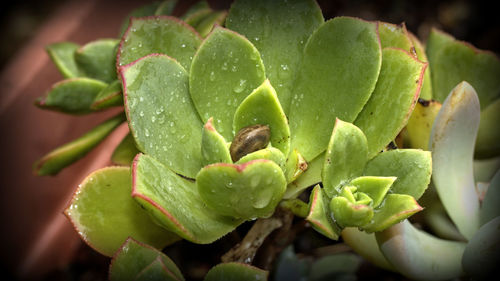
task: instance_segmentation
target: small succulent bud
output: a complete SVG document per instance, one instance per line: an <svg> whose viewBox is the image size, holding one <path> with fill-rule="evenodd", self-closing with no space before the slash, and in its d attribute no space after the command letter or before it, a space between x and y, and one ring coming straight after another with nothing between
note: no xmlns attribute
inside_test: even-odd
<svg viewBox="0 0 500 281"><path fill-rule="evenodd" d="M245 127L238 131L230 147L230 151L231 157L234 162L238 161L240 158L252 152L254 152L264 148L269 144L270 136L270 128L266 125L262 125L258 124Z"/></svg>

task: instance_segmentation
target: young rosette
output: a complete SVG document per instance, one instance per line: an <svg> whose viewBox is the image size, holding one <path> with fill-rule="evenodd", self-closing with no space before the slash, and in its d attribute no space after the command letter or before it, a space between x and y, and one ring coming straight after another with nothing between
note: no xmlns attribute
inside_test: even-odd
<svg viewBox="0 0 500 281"><path fill-rule="evenodd" d="M421 206L416 201L424 192L430 180L431 170L431 159L430 152L411 149L399 149L387 151L379 154L368 162L368 149L366 137L360 129L354 125L337 119L333 131L326 153L322 173L323 188L316 186L311 194L310 205L310 211L306 219L321 233L333 239L337 239L342 229L346 227L356 227L369 233L381 231L401 221L422 210Z"/></svg>

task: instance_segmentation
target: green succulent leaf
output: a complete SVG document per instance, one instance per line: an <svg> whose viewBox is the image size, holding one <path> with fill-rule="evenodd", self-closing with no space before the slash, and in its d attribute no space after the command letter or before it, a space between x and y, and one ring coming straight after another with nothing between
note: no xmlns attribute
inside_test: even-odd
<svg viewBox="0 0 500 281"><path fill-rule="evenodd" d="M138 8L133 10L125 19L122 23L120 30L120 36L118 37L122 37L123 35L127 30L133 18L137 18L141 17L152 16L156 14L156 11L158 11L162 3L162 2L156 1L149 4L143 5ZM171 1L167 0L163 2L177 2L176 0ZM174 7L175 5L177 3L174 3Z"/></svg>
<svg viewBox="0 0 500 281"><path fill-rule="evenodd" d="M196 184L194 181L186 179L178 175L160 162L152 157L147 155L140 154L135 158L132 168L133 184L132 197L148 210L160 225L174 232L185 239L195 243L206 244L213 242L234 229L243 222L241 220L219 215L214 211L207 207L198 192Z"/></svg>
<svg viewBox="0 0 500 281"><path fill-rule="evenodd" d="M406 126L406 141L411 148L416 148L424 150L429 150L428 145L433 124L436 117L438 113L441 108L441 104L439 102L432 100L427 100L419 99Z"/></svg>
<svg viewBox="0 0 500 281"><path fill-rule="evenodd" d="M217 25L223 25L225 21L227 15L227 11L211 11L209 14L202 18L200 22L195 25L194 27L199 34L201 35L199 36L205 37L212 31L216 24Z"/></svg>
<svg viewBox="0 0 500 281"><path fill-rule="evenodd" d="M418 203L413 197L405 194L388 194L385 198L381 205L377 208L375 212L372 220L370 224L362 226L364 231L371 232L376 232L381 231L397 223L424 209Z"/></svg>
<svg viewBox="0 0 500 281"><path fill-rule="evenodd" d="M240 164L252 161L252 160L263 159L271 160L279 166L283 172L284 174L286 171L286 159L284 154L279 150L273 147L267 147L269 148L262 149L248 154L239 159L236 163L236 164Z"/></svg>
<svg viewBox="0 0 500 281"><path fill-rule="evenodd" d="M481 108L485 108L495 100L500 97L500 81L497 74L500 73L500 60L494 53L480 50L467 43L456 40L446 33L433 29L428 39L427 50L429 61L432 67L433 97L438 101L443 102L454 87L462 81L466 81L471 84L477 92L480 102Z"/></svg>
<svg viewBox="0 0 500 281"><path fill-rule="evenodd" d="M126 120L124 114L121 113L103 122L80 137L53 150L44 156L35 163L33 169L35 174L40 175L54 175L58 173L63 169L73 163L82 158L108 136L112 131Z"/></svg>
<svg viewBox="0 0 500 281"><path fill-rule="evenodd" d="M499 253L500 251L500 216L497 217L486 223L476 232L467 245L463 254L462 261L463 269L468 275L470 277L475 280L486 280L494 276L497 271L498 273L498 266L500 259Z"/></svg>
<svg viewBox="0 0 500 281"><path fill-rule="evenodd" d="M69 114L87 114L92 112L91 106L98 94L107 87L107 84L101 81L93 79L80 77L82 78L71 78L57 82L52 87L47 93L45 98L38 99L35 104L40 108L58 111Z"/></svg>
<svg viewBox="0 0 500 281"><path fill-rule="evenodd" d="M188 16L185 18L185 22L194 28L196 28L196 27L202 20L213 12L213 10L207 6L206 8L201 8L200 6L200 9L192 13ZM199 1L202 2L204 1Z"/></svg>
<svg viewBox="0 0 500 281"><path fill-rule="evenodd" d="M402 23L398 25L390 23L378 21L378 30L380 38L381 46L383 49L387 47L397 48L405 50L407 52L415 52L413 43L409 35L406 25Z"/></svg>
<svg viewBox="0 0 500 281"><path fill-rule="evenodd" d="M325 160L325 153L322 153L320 156L316 157L313 161L309 162L305 162L307 165L306 169L297 179L292 182L288 184L287 189L284 196L284 199L290 199L295 198L301 194L305 189L321 182L322 180L321 174Z"/></svg>
<svg viewBox="0 0 500 281"><path fill-rule="evenodd" d="M122 85L120 80L116 80L111 82L107 87L103 89L98 93L90 107L93 110L97 110L104 109L116 106L122 106L123 102Z"/></svg>
<svg viewBox="0 0 500 281"><path fill-rule="evenodd" d="M473 161L473 165L474 177L475 182L490 182L493 177L497 171L498 170L500 169L500 157L494 157L496 158L482 159L476 159Z"/></svg>
<svg viewBox="0 0 500 281"><path fill-rule="evenodd" d="M127 31L123 36L121 40L117 56L117 62L118 66L125 65L145 56L156 53L165 54L177 60L183 68L189 71L193 57L201 42L201 37L193 28L176 18L168 16L151 16L142 18L133 18Z"/></svg>
<svg viewBox="0 0 500 281"><path fill-rule="evenodd" d="M122 140L115 149L111 157L111 160L114 164L126 166L130 166L135 156L141 152L137 148L135 141L131 133L128 133Z"/></svg>
<svg viewBox="0 0 500 281"><path fill-rule="evenodd" d="M120 40L114 39L100 39L86 44L78 49L74 54L76 63L81 72L87 77L103 81L104 82L109 83L117 79L116 70L116 49Z"/></svg>
<svg viewBox="0 0 500 281"><path fill-rule="evenodd" d="M474 157L483 159L485 158L489 158L500 155L500 130L498 130L498 125L500 122L500 98L490 104L485 108L481 112L480 120L481 120L478 133L476 140L475 150Z"/></svg>
<svg viewBox="0 0 500 281"><path fill-rule="evenodd" d="M204 279L204 281L245 281L268 280L268 272L253 266L246 264L234 262L230 262L226 263L222 263L215 266L209 270Z"/></svg>
<svg viewBox="0 0 500 281"><path fill-rule="evenodd" d="M432 89L431 72L431 68L432 67L428 66L425 71L421 89L419 97L426 100L431 100L433 96ZM415 35L410 32L409 31L409 35L411 39L414 46L417 58L419 60L425 63L429 61L426 54L425 49L425 48L421 42Z"/></svg>
<svg viewBox="0 0 500 281"><path fill-rule="evenodd" d="M189 78L189 84L191 96L198 112L205 123L212 116L219 132L228 140L233 139L233 119L235 111L243 100L256 88L265 81L265 71L257 49L244 37L230 30L217 26L205 40L194 57Z"/></svg>
<svg viewBox="0 0 500 281"><path fill-rule="evenodd" d="M218 133L215 128L213 124L213 118L209 118L209 119L205 124L203 128L202 135L202 145L201 145L203 160L203 165L206 165L214 163L232 163L231 157L227 143L223 136Z"/></svg>
<svg viewBox="0 0 500 281"><path fill-rule="evenodd" d="M393 184L397 177L391 177L369 176L362 176L354 179L348 184L356 187L358 193L361 192L367 195L373 201L371 206L375 208L381 204L385 197L387 193Z"/></svg>
<svg viewBox="0 0 500 281"><path fill-rule="evenodd" d="M466 245L465 243L440 239L414 227L408 220L407 220L381 232L375 233L376 238L381 251L390 263L402 274L409 278L417 280L449 280L457 278L463 274L461 263L461 259Z"/></svg>
<svg viewBox="0 0 500 281"><path fill-rule="evenodd" d="M282 109L275 91L268 80L266 80L241 102L234 115L233 127L233 131L237 132L241 129L248 126L260 124L269 126L271 134L270 139L271 146L278 148L285 155L289 155L290 143L290 132L287 119Z"/></svg>
<svg viewBox="0 0 500 281"><path fill-rule="evenodd" d="M329 206L330 201L327 196L324 192L320 185L316 185L313 189L311 194L309 203L310 207L310 210L306 220L311 223L312 226L315 230L329 238L335 240L337 240L340 234L341 230L335 223L332 218L331 213Z"/></svg>
<svg viewBox="0 0 500 281"><path fill-rule="evenodd" d="M154 13L154 15L168 15L172 14L177 4L178 0L163 0L165 1L161 1L157 7Z"/></svg>
<svg viewBox="0 0 500 281"><path fill-rule="evenodd" d="M368 224L373 217L374 211L372 207L362 204L357 204L349 200L345 197L341 196L336 196L330 201L329 207L333 215L335 221L338 225L342 227L353 226L359 227Z"/></svg>
<svg viewBox="0 0 500 281"><path fill-rule="evenodd" d="M348 17L337 17L326 22L315 31L309 39L305 47L303 60L294 88L289 117L292 140L292 147L298 150L308 162L312 160L326 149L330 135L334 125L332 120L338 118L347 122L352 122L360 112L375 88L381 65L382 56L376 23L370 22Z"/></svg>
<svg viewBox="0 0 500 281"><path fill-rule="evenodd" d="M201 0L199 1L198 1L189 7L189 8L184 14L181 18L187 22L189 17L190 17L194 14L202 10L210 9L210 7L209 3L205 0Z"/></svg>
<svg viewBox="0 0 500 281"><path fill-rule="evenodd" d="M496 217L500 216L500 170L498 170L495 175L491 180L489 184L488 189L481 206L480 215L480 221L481 225L483 225Z"/></svg>
<svg viewBox="0 0 500 281"><path fill-rule="evenodd" d="M431 180L432 168L432 163L431 152L413 149L397 149L384 152L378 155L367 163L363 174L368 176L389 177L393 176L397 178L391 188L391 192L399 194L406 194L411 196L418 200L426 190Z"/></svg>
<svg viewBox="0 0 500 281"><path fill-rule="evenodd" d="M76 50L80 48L80 45L70 42L58 42L46 46L46 50L49 56L56 66L64 78L74 78L80 76L80 72L76 63L74 57Z"/></svg>
<svg viewBox="0 0 500 281"><path fill-rule="evenodd" d="M148 245L142 243L132 238L128 238L114 255L109 270L109 278L111 281L154 280L173 280L180 281L184 279L179 269L171 259L160 251ZM156 277L165 277L166 279Z"/></svg>
<svg viewBox="0 0 500 281"><path fill-rule="evenodd" d="M430 145L432 149L433 175L433 183L446 210L452 220L465 238L470 239L479 227L479 200L475 188L473 173L473 157L475 140L479 125L480 110L478 97L473 87L466 82L462 82L454 88L444 103L435 121L432 131Z"/></svg>
<svg viewBox="0 0 500 281"><path fill-rule="evenodd" d="M362 175L367 159L367 143L366 138L362 131L353 124L336 119L335 125L331 137L326 153L322 173L322 179L325 193L331 198L339 192L342 185L354 178Z"/></svg>
<svg viewBox="0 0 500 281"><path fill-rule="evenodd" d="M196 182L200 196L206 204L216 212L222 215L246 219L251 219L259 217L269 217L273 213L275 208L281 199L286 188L286 181L280 167L272 161L264 159L259 159L239 164L233 164L219 163L206 166L199 173L196 178Z"/></svg>
<svg viewBox="0 0 500 281"><path fill-rule="evenodd" d="M382 65L376 87L373 93L363 109L354 122L364 133L368 141L368 155L371 159L388 145L398 134L405 126L417 101L419 95L425 69L427 64L420 62L411 54L402 50L393 48L387 48L382 51L383 56Z"/></svg>
<svg viewBox="0 0 500 281"><path fill-rule="evenodd" d="M141 208L130 196L131 188L130 169L126 167L107 167L91 173L78 187L70 204L64 212L74 226L81 237L87 244L100 253L107 256L112 256L129 237L160 248L179 240L178 236L156 225L149 217L148 213Z"/></svg>
<svg viewBox="0 0 500 281"><path fill-rule="evenodd" d="M190 178L194 178L202 166L202 159L200 146L202 135L202 124L190 99L188 87L188 74L181 65L166 55L152 55L143 58L131 64L120 68L122 77L125 100L125 105L130 129L140 150L154 157L177 173Z"/></svg>
<svg viewBox="0 0 500 281"><path fill-rule="evenodd" d="M290 1L283 0L275 1L257 0L259 1L235 1L232 5L226 23L227 27L243 35L251 41L259 51L266 68L266 75L274 86L283 109L288 115L293 89L293 84L298 70L299 70L305 44L310 36L324 21L321 10L315 1L310 0Z"/></svg>
<svg viewBox="0 0 500 281"><path fill-rule="evenodd" d="M308 164L302 156L297 150L292 150L294 151L291 151L286 162L286 171L285 175L287 180L287 183L290 183L294 181L308 169Z"/></svg>

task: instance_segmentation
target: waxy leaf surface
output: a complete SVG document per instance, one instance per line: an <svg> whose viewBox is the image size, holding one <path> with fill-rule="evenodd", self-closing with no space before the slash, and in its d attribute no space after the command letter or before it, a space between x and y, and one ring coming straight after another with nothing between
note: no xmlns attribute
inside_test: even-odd
<svg viewBox="0 0 500 281"><path fill-rule="evenodd" d="M111 157L112 162L118 165L129 166L132 162L135 156L141 152L137 148L135 141L132 135L130 133L126 135L115 149Z"/></svg>
<svg viewBox="0 0 500 281"><path fill-rule="evenodd" d="M222 215L246 219L270 216L281 199L286 188L286 181L280 167L272 161L263 159L260 159L240 164L231 164L221 163L209 165L203 168L196 177L196 182L200 196L206 204L216 212Z"/></svg>
<svg viewBox="0 0 500 281"><path fill-rule="evenodd" d="M473 87L465 81L456 86L445 101L436 119L432 130L430 143L433 164L432 179L441 200L450 217L465 238L470 239L479 227L479 200L475 188L473 173L473 157L475 140L479 125L480 113L479 100Z"/></svg>
<svg viewBox="0 0 500 281"><path fill-rule="evenodd" d="M292 150L294 151L291 151L286 160L286 171L285 175L287 179L287 183L290 183L294 181L308 169L308 165L304 158L302 156L297 150Z"/></svg>
<svg viewBox="0 0 500 281"><path fill-rule="evenodd" d="M390 228L375 234L378 243L381 251L390 263L402 274L409 278L417 280L449 280L457 278L462 275L461 258L465 248L466 244L462 242L458 242L440 239L414 227L408 220L406 220Z"/></svg>
<svg viewBox="0 0 500 281"><path fill-rule="evenodd" d="M368 152L369 158L372 158L378 153L386 147L398 134L406 124L417 101L426 65L418 60L409 53L399 49L389 48L385 48L383 52L382 66L375 90L363 109L354 122L365 134L368 142Z"/></svg>
<svg viewBox="0 0 500 281"><path fill-rule="evenodd" d="M432 168L431 152L413 149L397 149L384 152L378 155L366 164L364 175L371 176L398 177L391 188L391 192L399 194L406 194L411 196L418 200L427 188L431 178Z"/></svg>
<svg viewBox="0 0 500 281"><path fill-rule="evenodd" d="M180 271L171 259L160 251L162 249L156 249L148 245L142 243L132 238L128 238L125 242L115 254L111 262L109 273L109 277L111 281L144 280L149 280L147 279L140 279L139 276L146 277L146 275L153 276L168 276L168 279L149 279L150 280L176 280L180 281L184 279Z"/></svg>
<svg viewBox="0 0 500 281"><path fill-rule="evenodd" d="M408 52L412 52L414 47L413 43L410 37L407 29L405 24L403 23L399 25L394 24L385 22L378 22L378 30L380 38L381 46L383 48L389 47L402 49Z"/></svg>
<svg viewBox="0 0 500 281"><path fill-rule="evenodd" d="M369 196L373 201L371 205L375 208L379 206L382 202L387 193L397 178L395 177L387 177L363 176L352 180L349 184L357 188L357 192L362 192Z"/></svg>
<svg viewBox="0 0 500 281"><path fill-rule="evenodd" d="M441 104L439 102L432 100L425 100L419 99L406 126L407 138L408 145L412 148L416 148L424 150L429 150L428 145L431 133L433 123L438 113L441 108Z"/></svg>
<svg viewBox="0 0 500 281"><path fill-rule="evenodd" d="M103 81L104 82L109 83L117 79L116 70L116 47L118 46L119 40L115 39L100 39L95 41L88 43L80 48L75 52L75 60L81 73L87 77Z"/></svg>
<svg viewBox="0 0 500 281"><path fill-rule="evenodd" d="M205 37L212 31L215 25L220 25L221 27L224 23L227 15L227 11L213 11L212 9L212 11L200 20L194 27L196 30L200 35L200 36Z"/></svg>
<svg viewBox="0 0 500 281"><path fill-rule="evenodd" d="M490 181L487 192L482 203L480 213L480 221L481 225L483 225L496 217L500 216L500 170L498 170L494 177Z"/></svg>
<svg viewBox="0 0 500 281"><path fill-rule="evenodd" d="M284 154L279 150L273 147L267 147L267 148L256 151L248 154L239 159L236 163L239 164L245 163L253 160L260 159L265 159L270 160L277 164L285 174L286 170L286 159Z"/></svg>
<svg viewBox="0 0 500 281"><path fill-rule="evenodd" d="M130 128L138 147L141 151L151 155L174 171L190 178L194 178L202 166L202 159L200 145L203 125L198 116L189 96L188 85L188 74L179 63L165 55L150 55L120 69L124 86L125 105Z"/></svg>
<svg viewBox="0 0 500 281"><path fill-rule="evenodd" d="M265 71L257 49L244 37L230 30L220 27L216 27L200 47L193 60L189 80L190 93L197 110L205 123L209 117L214 117L214 122L220 134L224 136L226 140L233 140L233 119L235 111L240 104L252 91L263 83L265 79Z"/></svg>
<svg viewBox="0 0 500 281"><path fill-rule="evenodd" d="M61 171L64 168L75 162L86 155L91 150L107 137L112 131L126 120L125 115L122 113L105 121L92 129L77 139L63 145L55 149L47 154L35 163L33 168L35 173L38 175L54 175Z"/></svg>
<svg viewBox="0 0 500 281"><path fill-rule="evenodd" d="M335 240L337 240L340 234L341 230L335 223L332 218L331 213L329 206L330 201L327 196L324 192L320 185L316 185L313 190L310 196L310 203L309 201L310 210L306 220L311 223L312 226L315 230L329 238Z"/></svg>
<svg viewBox="0 0 500 281"><path fill-rule="evenodd" d="M500 155L500 130L498 129L498 125L500 122L500 98L493 102L481 111L480 124L478 134L476 140L476 144L474 156L476 158L489 158Z"/></svg>
<svg viewBox="0 0 500 281"><path fill-rule="evenodd" d="M122 84L118 79L112 82L105 88L98 93L90 107L94 110L104 109L115 106L122 106L123 104Z"/></svg>
<svg viewBox="0 0 500 281"><path fill-rule="evenodd" d="M128 64L142 57L155 53L165 54L175 59L181 64L184 69L189 70L194 55L201 42L201 37L190 26L174 17L166 16L149 16L151 17L137 18L132 19L129 28L121 40L116 62L119 66Z"/></svg>
<svg viewBox="0 0 500 281"><path fill-rule="evenodd" d="M288 184L287 189L284 196L284 199L288 199L295 198L301 194L305 189L314 185L322 181L321 175L323 167L325 160L325 152L312 161L307 163L307 168L297 179L292 182Z"/></svg>
<svg viewBox="0 0 500 281"><path fill-rule="evenodd" d="M322 173L322 179L325 193L331 198L339 192L342 185L347 183L354 178L362 175L364 167L367 161L367 143L366 138L361 130L352 124L337 119L335 123L329 144L326 153Z"/></svg>
<svg viewBox="0 0 500 281"><path fill-rule="evenodd" d="M270 140L271 145L281 150L284 155L288 155L290 146L290 133L286 116L281 107L276 93L268 80L267 80L241 102L234 115L233 130L236 132L245 127L252 125L268 125L271 133Z"/></svg>
<svg viewBox="0 0 500 281"><path fill-rule="evenodd" d="M315 31L309 39L305 47L303 61L295 84L291 103L289 120L292 137L292 148L296 148L308 162L312 160L326 149L334 124L332 120L338 118L347 122L352 122L360 112L374 90L379 75L382 58L380 43L376 29L376 24L349 17L338 17L326 22Z"/></svg>
<svg viewBox="0 0 500 281"><path fill-rule="evenodd" d="M81 78L71 78L55 83L46 95L47 96L36 101L36 105L44 109L48 109L58 111L69 114L86 114L92 112L91 106L99 92L106 88L107 84L98 80L83 77Z"/></svg>
<svg viewBox="0 0 500 281"><path fill-rule="evenodd" d="M54 43L47 46L46 50L48 54L64 78L74 78L80 76L80 72L76 63L74 55L75 55L76 50L81 47L77 44L70 42L57 42L59 43Z"/></svg>
<svg viewBox="0 0 500 281"><path fill-rule="evenodd" d="M201 145L203 160L203 165L206 165L214 163L232 163L232 161L228 146L224 137L217 132L213 124L213 118L210 118L203 127L202 136L202 145Z"/></svg>
<svg viewBox="0 0 500 281"><path fill-rule="evenodd" d="M148 213L139 206L130 196L131 190L130 169L126 167L107 167L94 172L87 177L78 188L72 200L65 213L68 217L83 240L91 247L103 255L112 256L129 236L155 247L161 248L180 239L177 235L160 227L151 220Z"/></svg>
<svg viewBox="0 0 500 281"><path fill-rule="evenodd" d="M162 163L147 155L143 155L139 154L134 161L133 166L133 187L132 196L155 217L157 222L164 227L176 233L180 236L194 243L207 244L213 242L236 228L243 221L236 219L220 215L207 206L200 196L195 182L184 178L176 174Z"/></svg>
<svg viewBox="0 0 500 281"><path fill-rule="evenodd" d="M266 74L276 91L284 112L288 114L293 90L293 84L298 70L299 70L305 44L310 36L324 21L321 10L315 1L308 0L290 1L283 0L275 1L259 0L255 1L235 1L231 6L226 23L227 27L243 35L250 40L259 51L266 69Z"/></svg>
<svg viewBox="0 0 500 281"><path fill-rule="evenodd" d="M234 262L227 263L222 263L215 266L209 270L204 279L204 281L260 281L260 280L264 281L268 280L268 272L253 266L246 264Z"/></svg>
<svg viewBox="0 0 500 281"><path fill-rule="evenodd" d="M329 205L330 210L333 214L335 221L338 225L342 227L351 226L355 226L359 227L368 224L373 217L374 213L373 208L367 205L361 204L357 204L348 200L344 197L340 196L335 196L331 201Z"/></svg>

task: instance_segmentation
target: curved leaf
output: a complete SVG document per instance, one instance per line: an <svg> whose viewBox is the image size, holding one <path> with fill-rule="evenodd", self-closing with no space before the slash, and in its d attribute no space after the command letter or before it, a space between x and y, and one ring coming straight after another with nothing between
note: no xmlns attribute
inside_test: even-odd
<svg viewBox="0 0 500 281"><path fill-rule="evenodd" d="M204 281L245 281L268 280L268 272L253 266L247 264L232 262L228 263L222 263L217 265L209 270L204 279Z"/></svg>
<svg viewBox="0 0 500 281"><path fill-rule="evenodd" d="M223 136L218 133L213 125L213 118L209 118L203 127L202 136L202 145L201 145L203 160L203 165L206 165L214 163L232 163L230 152L226 141Z"/></svg>
<svg viewBox="0 0 500 281"><path fill-rule="evenodd" d="M226 23L227 27L243 35L251 41L259 51L266 68L266 74L276 90L279 99L285 113L288 113L293 90L293 84L296 74L299 69L304 47L307 40L316 28L320 26L324 21L321 10L315 1L310 0L290 1L283 0L277 1L255 0L253 1L236 1L232 3Z"/></svg>
<svg viewBox="0 0 500 281"><path fill-rule="evenodd" d="M290 134L287 119L279 102L276 94L268 79L244 99L236 110L234 115L233 128L234 132L238 132L242 128L252 125L268 125L271 133L270 140L271 145L279 149L284 155L288 155L290 147Z"/></svg>
<svg viewBox="0 0 500 281"><path fill-rule="evenodd" d="M331 198L339 192L342 185L347 183L354 178L362 175L367 159L367 143L366 138L361 130L352 124L344 122L337 118L326 153L322 173L322 179L325 193Z"/></svg>
<svg viewBox="0 0 500 281"><path fill-rule="evenodd" d="M500 170L498 170L493 178L489 184L488 189L481 206L480 215L480 221L481 225L483 225L496 217L500 216Z"/></svg>
<svg viewBox="0 0 500 281"><path fill-rule="evenodd" d="M286 159L286 164L285 175L287 179L287 183L290 183L294 181L305 172L308 168L308 164L302 156L297 150L293 150L288 156L288 159Z"/></svg>
<svg viewBox="0 0 500 281"><path fill-rule="evenodd" d="M413 43L409 35L408 31L404 22L398 25L390 23L378 21L378 30L380 38L381 46L383 48L390 47L402 49L408 52L415 52Z"/></svg>
<svg viewBox="0 0 500 281"><path fill-rule="evenodd" d="M140 150L154 157L176 172L193 179L202 166L201 145L202 124L190 99L188 88L188 73L176 61L165 55L150 55L131 64L121 67L120 71L122 76L125 104L130 129Z"/></svg>
<svg viewBox="0 0 500 281"><path fill-rule="evenodd" d="M80 48L80 45L70 42L58 42L46 46L46 50L49 56L56 66L64 78L74 78L80 76L80 72L76 63L74 55L77 49Z"/></svg>
<svg viewBox="0 0 500 281"><path fill-rule="evenodd" d="M200 20L194 27L195 28L197 32L199 32L200 36L205 37L211 32L216 25L223 25L225 21L227 15L227 11L211 11L211 12Z"/></svg>
<svg viewBox="0 0 500 281"><path fill-rule="evenodd" d="M477 158L489 158L494 157L500 155L500 130L498 130L498 125L500 122L500 99L497 99L481 111L480 124L478 134L476 139L476 143L474 157Z"/></svg>
<svg viewBox="0 0 500 281"><path fill-rule="evenodd" d="M135 156L141 152L137 148L137 146L131 133L126 135L115 149L111 157L111 161L117 165L130 166Z"/></svg>
<svg viewBox="0 0 500 281"><path fill-rule="evenodd" d="M122 113L109 119L98 125L77 139L63 145L55 149L44 156L35 163L33 169L35 174L40 175L54 175L61 171L64 168L82 158L108 136L112 131L126 120L124 114Z"/></svg>
<svg viewBox="0 0 500 281"><path fill-rule="evenodd" d="M355 120L354 124L360 128L366 136L368 143L368 157L372 158L389 144L405 126L412 112L419 95L425 69L427 64L420 62L411 54L399 49L387 48L383 50L382 65L376 87L373 93L363 109Z"/></svg>
<svg viewBox="0 0 500 281"><path fill-rule="evenodd" d="M439 239L415 228L409 221L406 220L382 232L375 233L375 235L381 251L387 259L397 270L408 278L420 280L448 280L457 278L462 275L461 258L465 248L466 244L462 242L458 242Z"/></svg>
<svg viewBox="0 0 500 281"><path fill-rule="evenodd" d="M112 281L142 280L140 276L144 277L147 275L158 275L167 277L170 279L148 279L151 280L184 280L184 279L180 271L171 259L160 251L152 247L142 243L132 238L128 238L114 255L109 268L109 279ZM151 265L155 268L150 269Z"/></svg>
<svg viewBox="0 0 500 281"><path fill-rule="evenodd" d="M54 84L51 89L47 92L46 97L38 99L35 104L40 108L58 111L69 114L86 114L92 112L91 106L95 98L101 91L107 87L107 84L98 80L80 77L82 78L72 78L60 81Z"/></svg>
<svg viewBox="0 0 500 281"><path fill-rule="evenodd" d="M441 104L439 102L432 100L428 100L418 99L418 103L416 103L415 107L409 120L408 121L406 128L408 145L412 148L416 148L424 150L428 150L428 145L433 124L436 117L438 113L441 108Z"/></svg>
<svg viewBox="0 0 500 281"><path fill-rule="evenodd" d="M216 27L200 47L193 60L189 79L190 94L197 109L204 122L212 116L219 132L228 140L233 139L232 124L235 111L242 101L256 88L265 81L265 71L257 49L244 37L227 29L220 27Z"/></svg>
<svg viewBox="0 0 500 281"><path fill-rule="evenodd" d="M150 219L148 214L130 196L131 188L130 171L129 167L108 167L96 171L89 175L78 187L70 204L64 212L72 223L82 239L91 247L103 255L111 256L116 252L129 236L135 239L154 246L160 248L179 240L178 236L158 226Z"/></svg>
<svg viewBox="0 0 500 281"><path fill-rule="evenodd" d="M456 86L445 101L436 119L432 130L430 144L432 150L433 172L433 183L447 212L465 238L470 239L479 227L479 200L475 188L473 173L473 160L474 146L480 118L479 101L475 91L467 82L463 82Z"/></svg>
<svg viewBox="0 0 500 281"><path fill-rule="evenodd" d="M132 197L151 213L159 224L191 242L203 244L208 244L218 239L236 228L243 221L219 215L211 209L207 207L197 191L196 182L186 179L178 175L158 161L147 155L140 154L135 158L132 168L132 182L133 186Z"/></svg>
<svg viewBox="0 0 500 281"><path fill-rule="evenodd" d="M126 32L122 37L118 51L117 58L117 66L125 65L145 56L156 53L165 54L177 60L184 69L189 70L194 55L201 42L201 38L197 32L191 27L178 19L172 16L152 16L141 18L133 18Z"/></svg>
<svg viewBox="0 0 500 281"><path fill-rule="evenodd" d="M426 151L411 149L397 149L384 152L378 155L367 163L363 174L368 176L383 176L388 177L393 176L397 178L391 188L391 192L399 194L406 194L411 196L418 200L426 190L431 180L432 168L432 162L431 153Z"/></svg>
<svg viewBox="0 0 500 281"><path fill-rule="evenodd" d="M374 212L373 208L367 205L363 204L356 204L355 202L351 202L344 197L340 196L336 196L330 201L329 207L332 213L334 219L337 224L342 227L351 226L355 226L360 227L369 223L372 218L373 218Z"/></svg>
<svg viewBox="0 0 500 281"><path fill-rule="evenodd" d="M500 169L500 155L499 157L487 159L475 159L473 163L474 178L475 182L490 182L490 181L498 170Z"/></svg>
<svg viewBox="0 0 500 281"><path fill-rule="evenodd" d="M311 193L309 202L310 210L308 215L305 219L310 222L313 228L320 233L333 240L337 240L340 234L341 230L332 219L331 212L329 206L330 201L327 196L323 191L320 185L316 185Z"/></svg>
<svg viewBox="0 0 500 281"><path fill-rule="evenodd" d="M348 184L357 188L357 192L362 192L369 196L373 201L371 205L375 208L381 204L385 197L387 193L393 184L397 177L363 176L364 177L359 177L352 180L352 181ZM397 191L393 193L398 193Z"/></svg>
<svg viewBox="0 0 500 281"><path fill-rule="evenodd" d="M178 280L173 274L168 271L163 263L159 257L150 264L144 268L141 272L136 275L134 279L129 279L136 281L151 281L155 280L174 281ZM124 280L122 279L115 279L118 280Z"/></svg>
<svg viewBox="0 0 500 281"><path fill-rule="evenodd" d="M86 44L78 49L74 54L77 65L81 72L87 77L103 81L104 82L109 83L117 79L116 70L116 48L118 45L119 40L115 39L100 39Z"/></svg>
<svg viewBox="0 0 500 281"><path fill-rule="evenodd" d="M240 164L248 162L253 160L260 159L265 159L270 160L277 164L285 174L286 170L286 159L283 153L279 150L275 148L271 147L267 147L267 148L256 151L248 154L239 159L236 163L236 164Z"/></svg>
<svg viewBox="0 0 500 281"><path fill-rule="evenodd" d="M431 68L432 67L428 66L425 71L425 72L420 93L419 97L426 100L431 100L433 96L432 89L431 72ZM418 59L419 60L423 62L428 62L429 61L426 54L424 46L416 36L410 32L409 31L409 35L412 41L415 48L416 55Z"/></svg>
<svg viewBox="0 0 500 281"><path fill-rule="evenodd" d="M380 70L382 58L379 38L376 29L376 23L368 22L353 18L345 17L337 17L326 22L315 31L309 39L305 47L303 61L294 86L293 97L291 103L289 117L292 140L292 148L298 150L308 162L312 160L326 149L334 125L332 120L338 118L347 122L352 122L360 112L374 90Z"/></svg>
<svg viewBox="0 0 500 281"><path fill-rule="evenodd" d="M199 193L204 202L216 212L222 215L246 219L251 219L259 217L269 217L273 213L275 208L281 199L286 188L286 181L280 167L272 161L263 159L252 160L252 161L240 164L235 164L219 163L206 166L199 173L196 178L196 182Z"/></svg>
<svg viewBox="0 0 500 281"><path fill-rule="evenodd" d="M298 197L305 189L321 182L322 178L321 175L323 167L325 160L325 152L312 161L307 164L307 169L294 181L288 184L287 189L284 195L284 199L290 199Z"/></svg>
<svg viewBox="0 0 500 281"><path fill-rule="evenodd" d="M92 110L96 110L103 109L115 106L123 106L123 101L122 86L120 80L116 80L112 82L105 88L98 93L90 107Z"/></svg>

